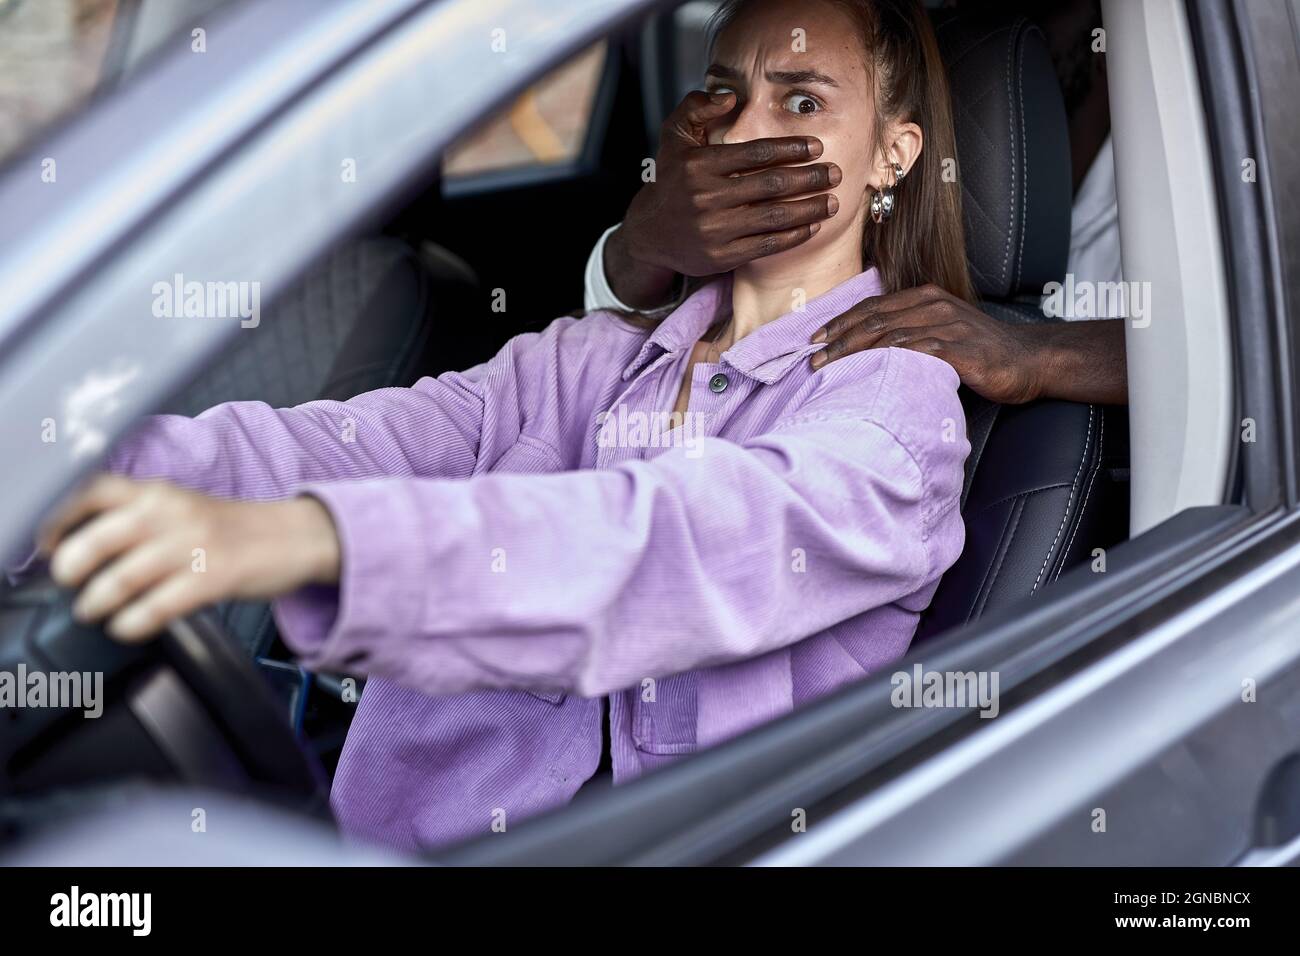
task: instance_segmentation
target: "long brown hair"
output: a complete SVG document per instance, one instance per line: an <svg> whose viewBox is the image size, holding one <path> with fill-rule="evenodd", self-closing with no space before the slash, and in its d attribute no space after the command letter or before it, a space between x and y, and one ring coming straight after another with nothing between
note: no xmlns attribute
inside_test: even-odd
<svg viewBox="0 0 1300 956"><path fill-rule="evenodd" d="M948 79L930 19L920 0L822 0L843 10L857 23L867 56L868 76L875 78L875 123L878 155L886 155L885 131L890 122L915 122L925 138L920 158L897 189L893 218L878 226L868 218L862 241L864 264L877 268L886 293L931 283L970 303L976 300L966 257L960 187L956 180L956 144ZM754 0L725 0L710 20L710 52L719 34ZM955 172L945 182L945 167Z"/></svg>

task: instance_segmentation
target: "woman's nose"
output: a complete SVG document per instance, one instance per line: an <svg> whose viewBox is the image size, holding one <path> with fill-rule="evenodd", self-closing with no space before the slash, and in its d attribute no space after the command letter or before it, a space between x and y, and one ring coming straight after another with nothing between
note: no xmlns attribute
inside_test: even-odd
<svg viewBox="0 0 1300 956"><path fill-rule="evenodd" d="M764 111L752 99L728 117L729 125L724 126L722 139L722 143L741 143L774 134L764 128L765 118Z"/></svg>

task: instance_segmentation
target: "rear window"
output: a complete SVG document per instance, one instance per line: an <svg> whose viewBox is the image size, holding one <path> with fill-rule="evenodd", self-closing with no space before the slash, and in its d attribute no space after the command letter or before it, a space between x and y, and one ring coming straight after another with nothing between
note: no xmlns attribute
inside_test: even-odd
<svg viewBox="0 0 1300 956"><path fill-rule="evenodd" d="M443 171L446 178L462 178L494 171L573 162L581 153L587 139L606 56L606 43L602 41L585 50L537 82L501 113L464 137L446 152Z"/></svg>

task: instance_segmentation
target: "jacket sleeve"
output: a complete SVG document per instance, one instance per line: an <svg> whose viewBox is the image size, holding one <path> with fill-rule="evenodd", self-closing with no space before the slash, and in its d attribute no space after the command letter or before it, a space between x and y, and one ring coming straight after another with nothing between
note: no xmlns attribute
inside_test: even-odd
<svg viewBox="0 0 1300 956"><path fill-rule="evenodd" d="M252 500L272 500L292 496L303 482L374 478L386 475L467 477L475 466L484 419L483 382L493 370L490 362L469 371L423 379L411 388L388 388L369 392L346 402L319 401L277 410L262 402L230 402L213 407L195 417L164 415L150 416L115 447L105 464L106 471L139 479L165 479L186 488L218 497ZM14 582L40 565L34 547L3 565L6 578Z"/></svg>
<svg viewBox="0 0 1300 956"><path fill-rule="evenodd" d="M345 402L319 401L281 410L253 401L222 403L194 417L175 415L150 416L115 447L104 466L108 472L140 479L164 479L191 490L223 498L271 500L292 496L303 482L371 478L387 475L465 477L474 469L484 414L479 368L421 380L411 389L391 388L376 390ZM4 564L4 576L13 583L40 566L34 546Z"/></svg>
<svg viewBox="0 0 1300 956"><path fill-rule="evenodd" d="M138 478L163 478L194 490L221 497L260 500L288 497L303 482L406 476L462 477L471 474L479 442L484 407L475 371L422 379L412 388L381 388L345 402L318 401L279 410L261 402L248 401L223 403L195 417L165 415L153 416L117 446L106 464L109 471Z"/></svg>
<svg viewBox="0 0 1300 956"><path fill-rule="evenodd" d="M259 500L291 496L306 483L404 478L466 479L515 443L534 415L558 429L555 405L571 405L556 394L564 363L579 367L603 329L599 322L564 317L543 330L513 337L492 359L466 371L423 378L411 388L380 388L347 401L318 401L278 410L260 402L231 402L214 407L196 417L155 416L117 446L108 462L108 470L138 478L162 478L214 496ZM563 437L542 432L541 437L560 443Z"/></svg>
<svg viewBox="0 0 1300 956"><path fill-rule="evenodd" d="M384 480L310 486L332 514L342 543L343 567L340 587L307 589L276 602L281 632L309 666L377 674L432 694L491 687L552 688L595 696L659 676L753 657L793 643L873 607L905 599L939 578L961 550L963 531L958 506L967 445L953 371L935 358L920 356L947 371L927 370L931 386L919 400L899 402L912 422L880 414L855 386L829 387L767 433L744 443L705 438L691 457L681 447L607 470L538 475L485 474L468 481ZM852 357L833 364L840 382L854 382ZM951 440L943 438L940 420L957 423Z"/></svg>
<svg viewBox="0 0 1300 956"><path fill-rule="evenodd" d="M566 431L588 425L567 411L591 405L590 376L584 374L593 351L608 349L611 324L597 316L582 320L562 316L542 330L513 336L491 360L467 370L423 378L411 388L383 388L346 401L317 401L290 408L273 408L263 402L227 402L194 416L152 415L116 446L105 464L107 471L140 479L163 479L212 496L267 501L294 495L305 483L407 478L464 479L487 467L528 429L549 445L563 445L572 439ZM5 576L15 581L35 567L34 549L0 564Z"/></svg>

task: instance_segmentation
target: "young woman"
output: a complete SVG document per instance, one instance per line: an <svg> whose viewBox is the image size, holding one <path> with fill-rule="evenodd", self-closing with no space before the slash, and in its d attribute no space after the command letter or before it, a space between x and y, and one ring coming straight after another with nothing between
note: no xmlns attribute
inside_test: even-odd
<svg viewBox="0 0 1300 956"><path fill-rule="evenodd" d="M815 135L840 171L837 212L810 241L705 284L653 328L607 312L556 320L541 333L516 336L488 363L402 388L277 411L255 401L220 405L195 419L157 416L115 450L109 471L59 512L41 538L57 581L82 588L75 612L124 640L144 639L172 618L219 599L273 597L282 636L310 667L369 675L336 776L331 803L345 833L413 850L483 833L568 801L608 753L616 784L787 712L898 658L964 538L958 506L967 446L954 369L932 356L901 349L869 351L812 370L810 336L827 320L869 295L930 281L969 299L956 184L943 182L942 160L955 154L945 77L920 0L743 0L725 5L708 86L735 106L707 130L711 143L739 143L766 136ZM608 743L602 740L603 698L608 700Z"/></svg>

